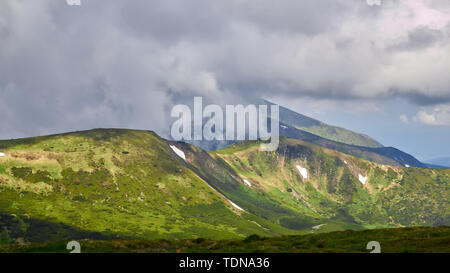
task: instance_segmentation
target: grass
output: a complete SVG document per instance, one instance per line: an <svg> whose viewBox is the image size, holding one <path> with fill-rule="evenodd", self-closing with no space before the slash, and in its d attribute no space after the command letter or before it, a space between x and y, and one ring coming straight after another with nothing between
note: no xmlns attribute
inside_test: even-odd
<svg viewBox="0 0 450 273"><path fill-rule="evenodd" d="M352 230L298 236L264 237L253 235L241 240L215 240L199 238L187 240L80 240L81 250L84 253L127 253L131 252L148 253L367 253L371 251L365 248L369 241L379 241L382 253L450 253L450 227L414 227L412 228L403 228L357 231ZM67 242L55 242L18 246L6 246L0 247L0 252L31 253L35 252L44 253L67 253L66 246Z"/></svg>

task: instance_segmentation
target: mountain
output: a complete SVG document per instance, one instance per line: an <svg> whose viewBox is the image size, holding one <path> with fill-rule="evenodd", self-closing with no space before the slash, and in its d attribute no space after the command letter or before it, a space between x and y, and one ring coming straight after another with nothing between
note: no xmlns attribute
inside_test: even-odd
<svg viewBox="0 0 450 273"><path fill-rule="evenodd" d="M375 148L351 145L330 140L302 130L295 128L288 124L280 123L280 136L298 139L338 151L364 159L365 159L382 164L398 166L405 166L425 168L429 167L415 158L411 155L392 147L379 147Z"/></svg>
<svg viewBox="0 0 450 273"><path fill-rule="evenodd" d="M384 146L369 136L351 131L347 129L330 125L320 121L298 113L282 106L279 107L280 120L279 121L296 129L308 132L326 139L332 140L333 141L351 145L375 148L383 147ZM264 105L272 105L273 103L266 100L262 100Z"/></svg>
<svg viewBox="0 0 450 273"><path fill-rule="evenodd" d="M425 168L439 168L441 166L424 164L411 155L393 147L385 147L370 137L363 134L356 133L346 129L329 125L317 120L295 112L284 107L280 106L280 114L279 118L280 126L280 136L298 139L362 158L382 164L398 166L405 166ZM220 150L239 141L217 141L193 140L188 142L209 151ZM274 104L266 100L259 100L258 105L271 105Z"/></svg>
<svg viewBox="0 0 450 273"><path fill-rule="evenodd" d="M450 224L448 204L450 169L427 169L382 165L297 139L281 138L279 149L274 152L260 152L258 141L239 142L221 150L209 152L190 144L164 140L153 132L121 129L96 129L87 131L32 138L0 141L0 214L0 244L16 241L35 242L89 238L94 239L126 238L131 239L211 238L224 239L243 238L252 234L263 236L289 235L340 230L408 226L437 226Z"/></svg>
<svg viewBox="0 0 450 273"><path fill-rule="evenodd" d="M321 224L328 224L326 220L335 217L343 217L347 223L354 223L365 227L389 225L405 226L418 225L438 225L450 221L448 212L438 213L439 208L448 211L448 203L445 196L449 194L448 186L450 170L441 170L388 166L365 160L309 143L294 139L283 138L277 151L271 154L266 152L260 152L256 144L240 143L216 152L242 177L280 198L282 193L284 202L296 200L295 208L301 204L318 218L322 217Z"/></svg>
<svg viewBox="0 0 450 273"><path fill-rule="evenodd" d="M152 132L145 131L97 129L88 131L8 141L0 141L0 150L6 155L0 158L0 209L2 225L17 226L17 236L39 241L53 239L55 235L86 238L104 236L126 238L187 238L194 237L237 238L243 234L262 233L268 234L257 225L240 216L226 198L216 192L194 172L189 169L183 159L176 155L167 142ZM74 229L70 234L66 232L67 228Z"/></svg>
<svg viewBox="0 0 450 273"><path fill-rule="evenodd" d="M366 135L353 132L344 128L329 125L322 122L293 111L287 108L280 106L280 135L286 137L295 138L340 151L355 156L382 164L401 166L409 166L425 168L429 167L415 158L411 155L392 147L385 147L374 139ZM262 100L264 104L269 105L274 104L266 100Z"/></svg>

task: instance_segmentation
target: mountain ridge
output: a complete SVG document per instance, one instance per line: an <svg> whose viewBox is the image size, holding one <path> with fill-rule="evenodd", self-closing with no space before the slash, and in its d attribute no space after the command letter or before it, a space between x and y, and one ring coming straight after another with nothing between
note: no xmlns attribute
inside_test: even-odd
<svg viewBox="0 0 450 273"><path fill-rule="evenodd" d="M381 144L369 136L351 131L340 127L329 125L316 119L311 118L291 110L280 105L279 130L281 136L295 138L309 142L328 148L335 149L342 152L359 157L363 159L368 159L381 164L401 166L409 166L425 168L432 167L436 165L428 165L421 162L411 155L393 147L385 147ZM211 151L222 149L230 145L237 143L239 141L220 141L214 140L210 141L200 140L193 140L185 142L201 147L206 150ZM262 99L256 102L262 105L272 105L275 103Z"/></svg>
<svg viewBox="0 0 450 273"><path fill-rule="evenodd" d="M355 132L342 127L330 125L326 123L299 113L280 105L280 122L298 129L317 135L326 139L351 145L375 148L383 147L383 145L368 135ZM263 103L267 105L271 105L275 104L263 98Z"/></svg>
<svg viewBox="0 0 450 273"><path fill-rule="evenodd" d="M294 138L309 142L328 148L336 150L365 159L367 159L382 164L401 166L405 167L406 165L415 167L426 168L427 166L412 156L393 147L378 147L376 148L351 145L327 139L311 133L293 127L287 124L282 123L281 126L280 135L286 137Z"/></svg>

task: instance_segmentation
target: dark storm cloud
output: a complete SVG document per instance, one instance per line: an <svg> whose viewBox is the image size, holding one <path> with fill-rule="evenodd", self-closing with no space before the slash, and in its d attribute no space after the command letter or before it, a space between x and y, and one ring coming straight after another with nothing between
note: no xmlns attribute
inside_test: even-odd
<svg viewBox="0 0 450 273"><path fill-rule="evenodd" d="M169 128L169 112L174 103L191 102L194 95L201 95L210 103L245 103L261 97L279 96L342 99L379 98L402 96L420 104L429 104L437 100L448 100L450 87L447 74L450 66L449 49L448 5L440 6L439 11L430 7L423 1L393 1L379 7L370 7L364 1L330 0L319 1L269 0L250 1L240 0L219 1L201 0L184 1L166 0L144 1L105 1L83 0L81 7L70 7L62 0L3 0L0 4L0 138L16 137L99 127L119 127L152 129L164 134ZM432 16L421 14L428 11Z"/></svg>
<svg viewBox="0 0 450 273"><path fill-rule="evenodd" d="M391 92L391 95L395 97L405 98L409 100L418 105L425 106L429 106L442 104L446 104L450 103L450 97L449 95L433 96L429 96L417 90L413 90L406 93L404 92L399 92L395 91Z"/></svg>
<svg viewBox="0 0 450 273"><path fill-rule="evenodd" d="M332 30L343 21L350 10L347 1L335 1L331 0L315 1L302 1L280 0L275 2L265 0L256 2L252 1L233 0L227 1L196 0L183 3L178 0L166 0L164 1L131 1L121 9L122 21L125 27L141 35L155 37L159 40L173 42L179 39L196 39L216 40L223 36L230 24L249 24L257 26L261 30L267 32L288 32L315 35L321 32Z"/></svg>
<svg viewBox="0 0 450 273"><path fill-rule="evenodd" d="M443 32L439 30L432 29L428 27L421 26L408 33L406 41L402 41L395 45L388 48L394 50L400 51L409 50L418 50L430 47L435 43L442 40L444 36Z"/></svg>

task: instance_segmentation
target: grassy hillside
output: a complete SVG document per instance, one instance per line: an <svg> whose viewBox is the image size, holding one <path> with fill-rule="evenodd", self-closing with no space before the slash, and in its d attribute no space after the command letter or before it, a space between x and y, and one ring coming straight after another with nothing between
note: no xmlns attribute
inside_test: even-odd
<svg viewBox="0 0 450 273"><path fill-rule="evenodd" d="M380 228L384 227L450 224L449 184L450 169L432 169L406 168L379 164L361 159L298 140L282 138L279 149L274 153L260 152L258 143L242 142L216 152L218 156L227 162L238 176L250 182L254 191L262 191L278 202L300 213L303 217L285 217L279 220L282 226L297 229L320 224L320 230L336 230L340 224L335 221L342 221L365 228ZM303 177L296 166L306 169L307 177ZM361 183L360 178L364 180L365 184Z"/></svg>
<svg viewBox="0 0 450 273"><path fill-rule="evenodd" d="M0 141L0 151L6 155L0 158L0 244L86 239L190 239L194 238L237 239L253 234L264 236L294 235L341 230L409 226L434 226L450 224L448 204L450 170L441 170L397 167L378 164L299 140L282 138L277 152L259 152L259 142L242 142L216 152L207 152L193 145L167 141L148 131L109 129L98 129L88 131L25 139ZM182 158L171 149L171 145L183 152L186 159ZM306 170L307 179L298 171L297 164ZM367 177L364 185L358 180L360 175Z"/></svg>
<svg viewBox="0 0 450 273"><path fill-rule="evenodd" d="M218 194L204 181L186 166L183 160L174 153L165 141L152 132L125 130L94 130L90 131L43 137L0 142L0 150L7 155L0 158L0 209L2 230L6 227L14 237L34 241L43 241L55 238L54 233L68 237L79 234L83 238L88 235L96 237L101 236L128 238L190 238L194 237L225 238L239 238L253 233L270 234L256 224L247 220L222 196ZM76 232L66 233L68 226ZM37 232L41 226L43 231Z"/></svg>
<svg viewBox="0 0 450 273"><path fill-rule="evenodd" d="M242 240L213 240L200 238L192 240L118 240L100 241L86 240L80 241L82 253L216 253L341 253L367 253L371 251L366 249L367 243L371 241L376 241L380 243L382 253L450 253L450 227L417 227L415 228L403 228L355 231L343 231L328 233L322 233L299 236L268 237L250 236ZM61 242L35 244L24 246L0 246L0 252L31 253L67 253L66 247L67 241Z"/></svg>

